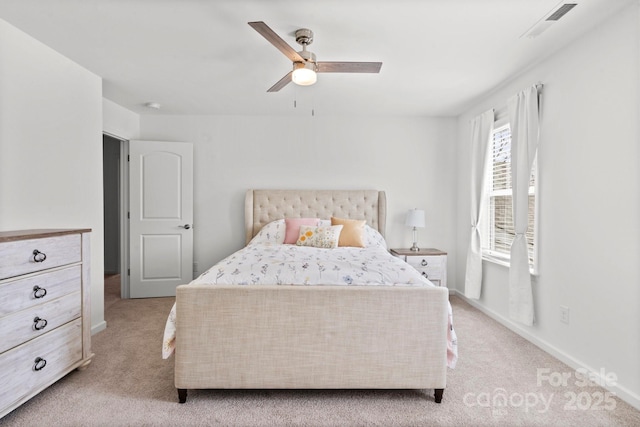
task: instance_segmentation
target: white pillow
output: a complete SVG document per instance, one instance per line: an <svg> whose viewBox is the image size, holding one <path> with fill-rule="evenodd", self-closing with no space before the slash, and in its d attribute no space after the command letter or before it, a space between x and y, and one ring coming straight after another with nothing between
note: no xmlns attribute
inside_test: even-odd
<svg viewBox="0 0 640 427"><path fill-rule="evenodd" d="M368 225L365 225L364 238L363 237L365 247L373 247L378 246L386 250L387 246L386 242L383 236L376 230Z"/></svg>
<svg viewBox="0 0 640 427"><path fill-rule="evenodd" d="M342 225L323 227L301 225L299 237L296 243L299 246L307 246L321 248L337 248L339 240L340 233L343 227Z"/></svg>
<svg viewBox="0 0 640 427"><path fill-rule="evenodd" d="M279 219L271 222L265 225L252 239L249 244L259 243L282 244L284 241L286 228L284 219Z"/></svg>

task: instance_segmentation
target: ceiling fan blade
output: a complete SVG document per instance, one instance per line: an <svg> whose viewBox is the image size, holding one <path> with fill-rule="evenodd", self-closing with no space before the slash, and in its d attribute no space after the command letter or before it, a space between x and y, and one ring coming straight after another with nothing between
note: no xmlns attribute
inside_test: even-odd
<svg viewBox="0 0 640 427"><path fill-rule="evenodd" d="M291 71L287 74L270 88L266 91L269 92L276 92L283 88L284 87L289 83L292 81L292 75L293 71Z"/></svg>
<svg viewBox="0 0 640 427"><path fill-rule="evenodd" d="M318 73L329 73L333 72L340 73L379 73L383 62L323 62L317 62Z"/></svg>
<svg viewBox="0 0 640 427"><path fill-rule="evenodd" d="M256 22L248 22L248 24L264 37L268 41L272 44L291 60L293 62L304 62L304 59L290 46L268 26L262 21L258 21Z"/></svg>

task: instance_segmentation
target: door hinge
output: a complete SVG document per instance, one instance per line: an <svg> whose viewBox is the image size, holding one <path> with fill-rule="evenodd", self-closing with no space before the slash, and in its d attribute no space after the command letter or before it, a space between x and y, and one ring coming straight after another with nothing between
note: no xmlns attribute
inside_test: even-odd
<svg viewBox="0 0 640 427"><path fill-rule="evenodd" d="M127 160L129 163L130 159L130 155L127 155Z"/></svg>
<svg viewBox="0 0 640 427"><path fill-rule="evenodd" d="M127 212L127 218L130 219L130 212Z"/></svg>
<svg viewBox="0 0 640 427"><path fill-rule="evenodd" d="M130 269L127 270L127 275L130 276Z"/></svg>

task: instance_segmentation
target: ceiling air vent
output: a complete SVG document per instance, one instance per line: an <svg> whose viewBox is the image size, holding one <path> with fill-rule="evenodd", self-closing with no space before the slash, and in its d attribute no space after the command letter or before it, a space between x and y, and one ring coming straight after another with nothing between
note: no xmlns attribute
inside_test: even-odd
<svg viewBox="0 0 640 427"><path fill-rule="evenodd" d="M563 4L557 9L548 17L547 16L546 21L557 21L577 5L576 3L566 3L568 4Z"/></svg>
<svg viewBox="0 0 640 427"><path fill-rule="evenodd" d="M530 29L520 36L520 38L526 37L527 38L534 38L538 36L560 19L577 5L577 3L566 3L562 2L557 5L542 18L535 23Z"/></svg>

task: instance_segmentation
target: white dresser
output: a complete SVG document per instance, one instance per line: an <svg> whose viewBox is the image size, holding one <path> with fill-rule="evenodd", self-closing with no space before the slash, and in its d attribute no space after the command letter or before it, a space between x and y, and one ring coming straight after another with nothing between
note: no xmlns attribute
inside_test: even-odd
<svg viewBox="0 0 640 427"><path fill-rule="evenodd" d="M0 232L0 418L26 401L74 369L86 367L92 360L90 326L90 248L89 229L64 230L32 230Z"/></svg>
<svg viewBox="0 0 640 427"><path fill-rule="evenodd" d="M405 248L397 249L398 248L389 250L393 255L401 258L416 269L425 277L438 286L447 287L447 253L438 249L431 248L414 251Z"/></svg>

